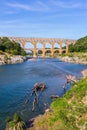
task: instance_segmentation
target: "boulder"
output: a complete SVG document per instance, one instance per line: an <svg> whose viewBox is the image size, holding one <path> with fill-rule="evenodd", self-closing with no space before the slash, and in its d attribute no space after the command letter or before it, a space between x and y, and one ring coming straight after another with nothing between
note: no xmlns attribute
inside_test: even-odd
<svg viewBox="0 0 87 130"><path fill-rule="evenodd" d="M87 77L87 69L86 69L81 72L84 78Z"/></svg>

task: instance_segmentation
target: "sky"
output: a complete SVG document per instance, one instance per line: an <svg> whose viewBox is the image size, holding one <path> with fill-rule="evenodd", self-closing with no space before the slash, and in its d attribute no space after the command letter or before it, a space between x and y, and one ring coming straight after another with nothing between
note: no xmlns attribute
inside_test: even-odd
<svg viewBox="0 0 87 130"><path fill-rule="evenodd" d="M42 38L40 37L47 38L61 38L78 39L87 35L87 0L0 0L0 36L7 36L26 37L37 37Z"/></svg>

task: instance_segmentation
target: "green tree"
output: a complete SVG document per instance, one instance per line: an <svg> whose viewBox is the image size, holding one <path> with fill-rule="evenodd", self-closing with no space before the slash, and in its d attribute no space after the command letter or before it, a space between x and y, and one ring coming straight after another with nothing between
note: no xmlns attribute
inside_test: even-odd
<svg viewBox="0 0 87 130"><path fill-rule="evenodd" d="M21 55L25 56L26 54L26 53L22 47L21 48L20 44L14 41L12 41L6 37L2 37L4 38L0 38L0 49L1 51L9 53L15 55Z"/></svg>
<svg viewBox="0 0 87 130"><path fill-rule="evenodd" d="M69 45L69 51L72 52L87 52L87 36L82 38L81 38L78 40L77 41L74 45Z"/></svg>

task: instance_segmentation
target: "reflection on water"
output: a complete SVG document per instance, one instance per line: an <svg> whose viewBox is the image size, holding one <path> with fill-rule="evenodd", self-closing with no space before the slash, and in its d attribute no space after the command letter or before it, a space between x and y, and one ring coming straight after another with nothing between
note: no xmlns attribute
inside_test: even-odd
<svg viewBox="0 0 87 130"><path fill-rule="evenodd" d="M86 68L87 68L87 65L83 65L75 64L60 62L56 59L38 59L34 60L28 60L28 61L21 64L7 65L0 66L0 129L3 130L4 130L4 122L8 115L12 116L15 112L19 113L23 118L25 120L27 120L39 114L43 113L44 105L45 104L49 104L50 106L51 101L50 96L53 95L58 95L60 96L64 94L63 87L63 86L66 81L65 75L67 74L71 74L77 76L77 77L81 77L81 71ZM47 88L43 93L39 92L39 102L38 106L36 106L35 112L31 112L32 106L33 96L29 96L31 95L31 91L33 87L33 85L37 82L45 82L47 86ZM29 99L29 103L25 105L25 101L28 97ZM71 86L67 86L67 89L71 88L69 87Z"/></svg>

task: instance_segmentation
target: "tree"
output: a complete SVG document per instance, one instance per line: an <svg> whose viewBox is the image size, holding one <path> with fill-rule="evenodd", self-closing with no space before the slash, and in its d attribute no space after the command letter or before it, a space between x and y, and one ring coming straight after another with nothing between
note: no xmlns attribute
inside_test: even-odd
<svg viewBox="0 0 87 130"><path fill-rule="evenodd" d="M77 40L77 42L73 45L71 45L73 44L69 45L69 51L72 52L87 52L87 36L82 38L81 38Z"/></svg>
<svg viewBox="0 0 87 130"><path fill-rule="evenodd" d="M1 51L9 53L15 55L21 55L25 56L26 54L26 53L22 47L21 48L20 44L14 41L9 40L7 37L2 37L4 38L0 38L0 49Z"/></svg>

